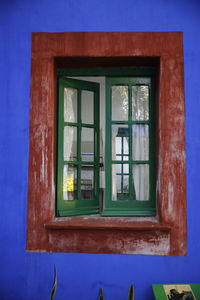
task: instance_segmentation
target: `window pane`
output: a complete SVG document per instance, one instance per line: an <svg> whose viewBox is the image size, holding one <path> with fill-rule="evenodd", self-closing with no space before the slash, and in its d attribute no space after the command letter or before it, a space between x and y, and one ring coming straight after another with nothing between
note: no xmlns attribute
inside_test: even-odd
<svg viewBox="0 0 200 300"><path fill-rule="evenodd" d="M81 96L82 101L81 104L81 117L82 123L93 124L94 122L94 92L90 91L83 90Z"/></svg>
<svg viewBox="0 0 200 300"><path fill-rule="evenodd" d="M149 126L147 125L133 125L132 128L132 149L133 153L132 154L133 160L148 160L149 158Z"/></svg>
<svg viewBox="0 0 200 300"><path fill-rule="evenodd" d="M142 201L149 200L149 165L143 164L139 164L137 165L133 165L133 185L135 192L136 196L136 200L140 200Z"/></svg>
<svg viewBox="0 0 200 300"><path fill-rule="evenodd" d="M94 129L92 128L82 128L81 145L81 157L82 161L93 161L94 159Z"/></svg>
<svg viewBox="0 0 200 300"><path fill-rule="evenodd" d="M113 164L112 167L112 200L116 201L117 200L128 200L129 196L129 165L127 164Z"/></svg>
<svg viewBox="0 0 200 300"><path fill-rule="evenodd" d="M67 165L65 165L63 169L63 200L76 200L77 198L77 171L76 167Z"/></svg>
<svg viewBox="0 0 200 300"><path fill-rule="evenodd" d="M115 160L128 160L129 156L129 132L128 125L113 125L112 128L112 159Z"/></svg>
<svg viewBox="0 0 200 300"><path fill-rule="evenodd" d="M113 86L112 89L112 120L117 120L119 121L124 120L128 120L128 86Z"/></svg>
<svg viewBox="0 0 200 300"><path fill-rule="evenodd" d="M64 91L64 121L67 122L77 122L77 89L69 88L65 88Z"/></svg>
<svg viewBox="0 0 200 300"><path fill-rule="evenodd" d="M72 126L65 126L64 129L64 161L73 161L77 160L77 128Z"/></svg>
<svg viewBox="0 0 200 300"><path fill-rule="evenodd" d="M84 199L94 199L94 168L90 166L83 166L81 169L81 198Z"/></svg>
<svg viewBox="0 0 200 300"><path fill-rule="evenodd" d="M133 86L132 89L132 119L135 120L148 120L149 118L149 91L148 86L144 86L140 85L142 86Z"/></svg>

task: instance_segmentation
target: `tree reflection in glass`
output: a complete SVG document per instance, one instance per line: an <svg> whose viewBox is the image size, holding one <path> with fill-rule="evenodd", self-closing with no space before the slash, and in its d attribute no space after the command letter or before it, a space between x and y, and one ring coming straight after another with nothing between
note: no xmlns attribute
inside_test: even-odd
<svg viewBox="0 0 200 300"><path fill-rule="evenodd" d="M149 120L149 90L148 86L143 86L145 85L135 86L137 85L133 86L132 87L132 120Z"/></svg>
<svg viewBox="0 0 200 300"><path fill-rule="evenodd" d="M112 86L112 120L117 120L119 121L128 120L128 86Z"/></svg>

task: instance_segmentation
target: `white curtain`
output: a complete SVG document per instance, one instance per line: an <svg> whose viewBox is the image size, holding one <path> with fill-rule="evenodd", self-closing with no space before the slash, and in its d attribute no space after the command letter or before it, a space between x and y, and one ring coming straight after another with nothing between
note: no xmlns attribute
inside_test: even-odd
<svg viewBox="0 0 200 300"><path fill-rule="evenodd" d="M137 160L141 161L148 160L149 158L149 140L148 125L133 125L132 128L133 151L133 160ZM136 200L148 200L149 198L149 166L146 164L140 164L138 165L133 165L133 178L136 195Z"/></svg>
<svg viewBox="0 0 200 300"><path fill-rule="evenodd" d="M77 90L72 88L65 88L64 91L64 118L65 122L76 122L76 118L75 114L77 105Z"/></svg>
<svg viewBox="0 0 200 300"><path fill-rule="evenodd" d="M142 161L149 159L149 140L148 125L139 125L137 124L132 126L132 154L133 160L137 160ZM135 190L136 196L136 200L140 200L140 201L149 199L149 166L146 164L135 164L133 166L132 173L133 183ZM120 165L114 164L112 166L112 200L117 200L117 190L120 190L117 185L120 185L120 181L117 181L117 177L116 173L118 173L117 168ZM121 143L121 139L118 140L117 137L119 126L113 126L112 131L112 159L115 160L120 159L116 157L117 152L116 148L118 148L116 144L117 140Z"/></svg>
<svg viewBox="0 0 200 300"><path fill-rule="evenodd" d="M149 200L149 167L150 166L141 164L139 165L133 165L133 179L136 195L136 200Z"/></svg>

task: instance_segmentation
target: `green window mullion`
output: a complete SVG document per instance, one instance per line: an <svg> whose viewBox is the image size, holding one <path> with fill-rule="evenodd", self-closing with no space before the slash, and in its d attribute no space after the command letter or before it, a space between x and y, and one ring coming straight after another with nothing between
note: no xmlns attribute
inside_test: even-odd
<svg viewBox="0 0 200 300"><path fill-rule="evenodd" d="M99 180L100 176L99 175L100 167L99 162L100 164L100 152L99 147L100 139L100 135L99 130L100 132L99 125L99 112L100 108L99 97L99 88L94 95L94 107L93 105L94 113L93 111L94 117L94 191L95 199L99 200L99 190L100 192L99 185Z"/></svg>
<svg viewBox="0 0 200 300"><path fill-rule="evenodd" d="M105 134L106 134L105 140L106 140L105 150L107 154L106 156L105 154L105 168L106 180L105 199L105 207L106 207L112 204L112 196L111 198L112 192L112 179L111 181L112 175L112 151L111 136L112 136L111 132L112 128L111 124L112 124L111 118L112 108L112 103L111 99L112 95L112 87L109 83L109 79L107 77L106 88L106 100L107 98L106 105L106 120L105 118L106 126L106 130Z"/></svg>
<svg viewBox="0 0 200 300"><path fill-rule="evenodd" d="M79 201L81 198L81 163L80 165L81 159L81 137L82 133L81 118L81 90L79 87L78 91L77 108L78 106L77 119L78 123L77 130L78 130L77 135L77 162L78 160L77 167L77 197Z"/></svg>
<svg viewBox="0 0 200 300"><path fill-rule="evenodd" d="M150 185L150 193L149 191L150 196L150 200L153 202L154 201L155 193L155 176L154 172L155 161L154 152L155 136L154 131L155 133L155 118L151 117L155 114L154 109L153 100L154 96L152 93L154 89L154 78L151 78L151 85L149 85L149 112L150 116L149 133L149 167Z"/></svg>
<svg viewBox="0 0 200 300"><path fill-rule="evenodd" d="M81 127L91 128L95 128L95 125L91 124L86 124L82 123L82 124L79 123L79 127L81 125ZM71 122L64 122L63 120L63 126L77 126L77 123Z"/></svg>
<svg viewBox="0 0 200 300"><path fill-rule="evenodd" d="M140 161L136 160L131 162L133 165L136 164L148 164L151 162L148 160L142 160Z"/></svg>
<svg viewBox="0 0 200 300"><path fill-rule="evenodd" d="M57 188L57 194L59 199L62 199L63 195L62 196L63 185L62 187L63 177L63 140L64 122L63 109L64 103L63 98L64 100L64 87L62 83L63 82L60 82L59 87L59 99L58 116L58 136L59 136L57 148L57 175L57 183L58 181ZM56 208L58 212L58 206L60 205L61 201L58 203L60 204L56 203ZM59 134L61 132L62 132L60 135Z"/></svg>
<svg viewBox="0 0 200 300"><path fill-rule="evenodd" d="M124 156L124 137L122 137L122 148L121 151L122 155L121 159L122 157L121 172L121 177L122 175L121 180L121 192L123 195L124 180L124 174L125 176L124 171L124 164L123 163L124 159L123 154Z"/></svg>
<svg viewBox="0 0 200 300"><path fill-rule="evenodd" d="M153 119L152 117L153 113L152 108L151 89L149 84L148 86L149 102L149 165L148 163L149 167L149 200L152 201L152 173L152 155L153 153L151 145L152 141L152 123Z"/></svg>
<svg viewBox="0 0 200 300"><path fill-rule="evenodd" d="M73 122L65 122L63 119L63 126L72 126L77 127L77 123Z"/></svg>
<svg viewBox="0 0 200 300"><path fill-rule="evenodd" d="M77 200L80 200L81 198L81 164L77 164Z"/></svg>
<svg viewBox="0 0 200 300"><path fill-rule="evenodd" d="M129 99L128 103L129 101L128 106L129 111L128 116L128 121L131 122L132 122L132 86L130 85L128 85L128 99Z"/></svg>
<svg viewBox="0 0 200 300"><path fill-rule="evenodd" d="M126 121L111 121L111 125L116 125L114 124L119 125L128 125L126 124L130 125L128 124L132 125L136 124L141 125L139 124L143 125L142 124L146 125L145 124L149 125L150 123L150 121L148 120L143 120L145 121L141 120L136 120L138 121L133 120L130 120Z"/></svg>
<svg viewBox="0 0 200 300"><path fill-rule="evenodd" d="M133 86L129 85L129 120L128 118L129 123L129 183L130 201L135 200L136 198L135 192L135 188L133 179L132 168L132 163L131 165L130 161L132 161L132 87Z"/></svg>
<svg viewBox="0 0 200 300"><path fill-rule="evenodd" d="M122 147L121 151L122 155L121 156L123 162L124 158L123 160L124 156L123 158L124 152L124 137L122 137Z"/></svg>
<svg viewBox="0 0 200 300"><path fill-rule="evenodd" d="M129 160L132 161L133 159L133 144L132 127L133 123L132 118L132 85L129 85L129 150L130 148ZM136 200L135 184L133 179L133 175L132 164L129 163L129 177L130 195L130 199L131 201Z"/></svg>
<svg viewBox="0 0 200 300"><path fill-rule="evenodd" d="M130 160L112 160L111 163L114 164L129 164L130 162Z"/></svg>
<svg viewBox="0 0 200 300"><path fill-rule="evenodd" d="M95 126L91 124L87 124L81 123L81 127L84 128L95 128Z"/></svg>
<svg viewBox="0 0 200 300"><path fill-rule="evenodd" d="M150 164L150 160L144 160L140 161L136 160L134 161L126 160L122 161L118 160L112 160L111 163L114 164L133 164L131 165L138 164Z"/></svg>

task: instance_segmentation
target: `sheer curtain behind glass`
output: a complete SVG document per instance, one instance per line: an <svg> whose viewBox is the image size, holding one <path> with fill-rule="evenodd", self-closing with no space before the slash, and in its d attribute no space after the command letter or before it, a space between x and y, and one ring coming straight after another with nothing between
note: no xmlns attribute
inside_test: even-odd
<svg viewBox="0 0 200 300"><path fill-rule="evenodd" d="M139 121L138 124L134 124L128 128L128 125L116 125L112 126L112 160L124 161L132 157L132 161L138 161L134 163L130 169L132 173L133 187L135 200L146 201L144 200L149 200L149 165L144 162L149 160L149 124L140 124L140 121L148 121L149 117L149 95L148 86L139 86L132 86L132 121ZM126 120L128 121L128 109L127 111L128 103L128 87L124 86L119 86L112 89L113 93L112 94L112 119L117 121ZM121 174L121 181L117 177L120 173L118 164L113 164L112 169L112 200L118 200L118 193L121 189L122 184L125 184L122 181L128 173ZM132 154L129 153L129 135L132 134ZM122 117L120 117L120 113L122 113ZM125 133L125 128L127 129Z"/></svg>
<svg viewBox="0 0 200 300"><path fill-rule="evenodd" d="M132 159L135 161L149 161L149 125L145 124L134 124L132 127ZM132 121L149 121L149 90L148 86L139 85L137 86L132 86ZM136 195L136 200L149 200L149 164L135 164L132 169Z"/></svg>

